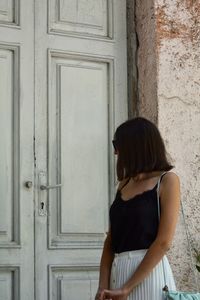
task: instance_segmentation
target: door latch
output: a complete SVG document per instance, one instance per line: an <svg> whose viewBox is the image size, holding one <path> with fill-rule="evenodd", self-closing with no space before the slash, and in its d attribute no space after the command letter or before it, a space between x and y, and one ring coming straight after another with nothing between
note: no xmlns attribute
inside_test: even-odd
<svg viewBox="0 0 200 300"><path fill-rule="evenodd" d="M38 212L39 216L46 216L47 214L47 193L45 193L41 188L40 189L41 185L45 185L46 181L46 173L41 171L38 176L38 187L39 185L38 194Z"/></svg>
<svg viewBox="0 0 200 300"><path fill-rule="evenodd" d="M38 212L40 216L46 216L47 214L47 191L51 190L52 189L56 189L61 187L62 186L61 182L60 184L52 185L46 185L47 177L45 172L41 171L39 174L38 185L39 183L39 189L38 194L39 192L38 199L39 203L38 204L38 208L39 206Z"/></svg>

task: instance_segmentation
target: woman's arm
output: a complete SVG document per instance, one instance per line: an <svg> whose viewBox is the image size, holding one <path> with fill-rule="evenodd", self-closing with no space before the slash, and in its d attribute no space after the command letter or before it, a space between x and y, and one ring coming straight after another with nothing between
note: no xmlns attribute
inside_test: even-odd
<svg viewBox="0 0 200 300"><path fill-rule="evenodd" d="M110 274L113 258L114 260L114 254L111 248L111 231L109 226L109 230L107 234L106 241L105 239L102 255L101 257L100 268L99 285L96 297L96 300L101 298L101 291L105 289L109 289L110 281ZM127 180L127 178L119 182L117 190L120 190L121 188Z"/></svg>
<svg viewBox="0 0 200 300"><path fill-rule="evenodd" d="M127 297L133 289L147 277L152 270L159 262L168 250L169 250L174 234L178 218L180 203L180 183L179 178L174 172L169 172L164 176L160 186L161 210L161 214L159 227L157 237L148 250L145 256L140 264L132 276L124 285L121 289L111 290L104 291L104 299L108 299L119 300L127 299Z"/></svg>
<svg viewBox="0 0 200 300"><path fill-rule="evenodd" d="M100 268L99 285L96 297L95 299L97 300L100 299L101 295L101 291L102 291L105 289L109 289L110 275L112 263L114 256L114 255L111 248L111 234L110 227L106 238L104 244L102 255L101 257Z"/></svg>

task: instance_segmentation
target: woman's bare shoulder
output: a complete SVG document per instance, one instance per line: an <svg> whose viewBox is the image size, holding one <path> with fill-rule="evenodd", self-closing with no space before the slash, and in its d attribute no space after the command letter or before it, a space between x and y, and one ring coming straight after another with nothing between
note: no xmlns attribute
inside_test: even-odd
<svg viewBox="0 0 200 300"><path fill-rule="evenodd" d="M164 173L163 179L162 181L166 183L166 182L170 182L171 183L175 181L176 182L180 181L179 176L173 171L168 171L165 175Z"/></svg>
<svg viewBox="0 0 200 300"><path fill-rule="evenodd" d="M163 177L161 182L160 189L160 193L161 195L164 191L166 192L167 190L172 188L173 187L179 187L180 185L180 179L178 175L174 172L172 171L168 171Z"/></svg>

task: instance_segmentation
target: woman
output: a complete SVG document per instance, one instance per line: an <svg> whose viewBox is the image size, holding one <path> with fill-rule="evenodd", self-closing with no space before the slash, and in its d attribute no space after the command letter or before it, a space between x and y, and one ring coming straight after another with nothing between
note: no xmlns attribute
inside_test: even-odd
<svg viewBox="0 0 200 300"><path fill-rule="evenodd" d="M175 167L171 165L166 157L166 152L163 140L158 129L153 123L143 117L138 117L125 122L118 127L115 133L113 143L117 157L117 175L119 182L118 188L115 199L110 208L110 227L105 241L101 259L99 285L95 300L102 300L106 299L119 300L159 300L164 299L162 290L166 282L170 290L175 290L176 288L172 271L165 253L169 250L174 234L178 218L180 202L180 186L179 177L173 172L168 172ZM160 205L160 220L158 216L158 208ZM159 196L159 204L157 200L157 192Z"/></svg>

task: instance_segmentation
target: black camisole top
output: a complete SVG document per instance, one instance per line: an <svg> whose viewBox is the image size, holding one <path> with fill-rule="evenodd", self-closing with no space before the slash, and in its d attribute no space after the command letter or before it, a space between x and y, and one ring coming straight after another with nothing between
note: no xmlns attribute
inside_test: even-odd
<svg viewBox="0 0 200 300"><path fill-rule="evenodd" d="M158 183L150 190L144 191L143 193L135 195L134 197L126 201L122 200L121 193L118 189L115 198L110 208L109 213L111 231L112 251L115 253L119 253L127 251L137 250L142 249L148 249L157 236L158 227L159 223L158 218L157 188L157 187ZM164 174L161 175L161 179Z"/></svg>

